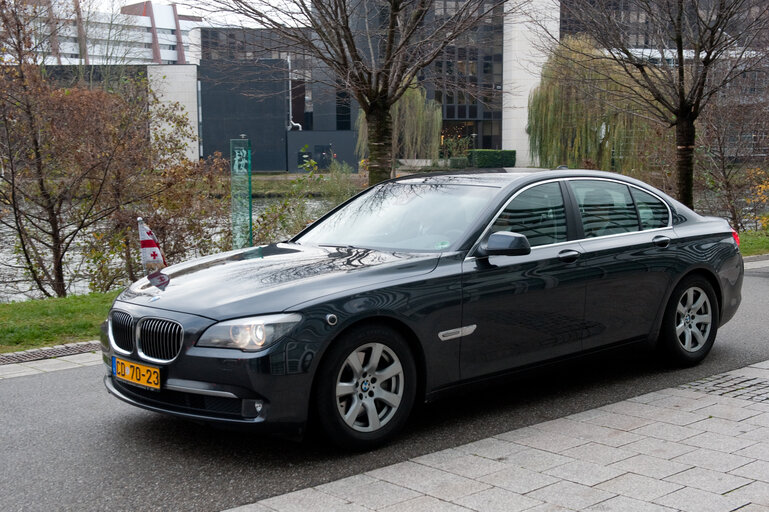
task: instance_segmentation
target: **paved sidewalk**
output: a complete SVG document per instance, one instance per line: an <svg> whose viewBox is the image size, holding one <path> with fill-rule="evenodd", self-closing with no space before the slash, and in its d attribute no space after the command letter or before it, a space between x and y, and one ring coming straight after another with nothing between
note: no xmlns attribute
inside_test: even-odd
<svg viewBox="0 0 769 512"><path fill-rule="evenodd" d="M755 365L518 430L416 458L348 478L239 507L229 512L307 511L344 512L384 511L388 512L475 511L535 512L596 511L640 512L663 511L712 512L769 512L769 360Z"/></svg>
<svg viewBox="0 0 769 512"><path fill-rule="evenodd" d="M94 351L65 356L42 359L19 363L11 364L4 364L0 365L0 380L5 379L48 372L93 365L102 364L102 354L100 349ZM64 348L65 346L56 346Z"/></svg>

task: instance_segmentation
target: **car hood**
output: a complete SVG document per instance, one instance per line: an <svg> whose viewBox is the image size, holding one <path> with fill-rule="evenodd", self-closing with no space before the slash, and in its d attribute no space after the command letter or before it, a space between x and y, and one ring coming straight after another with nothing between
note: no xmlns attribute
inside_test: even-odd
<svg viewBox="0 0 769 512"><path fill-rule="evenodd" d="M347 247L310 247L287 243L282 243L227 252L171 266L136 282L121 294L117 300L156 308L195 314L217 320L260 314L286 311L301 303L347 290L371 287L388 281L405 279L430 272L435 268L440 255L433 253L397 253Z"/></svg>

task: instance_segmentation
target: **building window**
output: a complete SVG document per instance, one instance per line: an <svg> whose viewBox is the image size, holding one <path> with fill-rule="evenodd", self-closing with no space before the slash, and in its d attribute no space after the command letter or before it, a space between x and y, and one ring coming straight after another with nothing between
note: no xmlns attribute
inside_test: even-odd
<svg viewBox="0 0 769 512"><path fill-rule="evenodd" d="M336 94L336 130L351 130L351 103L349 93L346 91L338 90Z"/></svg>

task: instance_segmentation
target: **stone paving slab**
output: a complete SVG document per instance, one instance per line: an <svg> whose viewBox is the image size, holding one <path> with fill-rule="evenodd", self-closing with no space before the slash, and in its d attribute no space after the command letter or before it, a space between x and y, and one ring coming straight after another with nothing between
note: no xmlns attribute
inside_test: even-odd
<svg viewBox="0 0 769 512"><path fill-rule="evenodd" d="M490 437L347 478L232 509L227 512L349 511L426 512L478 511L545 512L591 511L618 512L769 512L769 376L769 361L676 387L658 391L599 408Z"/></svg>
<svg viewBox="0 0 769 512"><path fill-rule="evenodd" d="M59 357L52 357L25 362L10 364L4 364L0 365L0 380L11 378L50 372L87 366L102 364L102 353L97 341L95 342L98 348L94 350L93 345L77 344L80 347L86 347L90 351L84 352L76 353Z"/></svg>

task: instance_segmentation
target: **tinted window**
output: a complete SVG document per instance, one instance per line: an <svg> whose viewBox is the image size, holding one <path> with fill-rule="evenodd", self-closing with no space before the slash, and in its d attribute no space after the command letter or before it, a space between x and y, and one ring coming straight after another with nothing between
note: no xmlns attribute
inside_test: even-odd
<svg viewBox="0 0 769 512"><path fill-rule="evenodd" d="M653 195L635 188L631 188L632 193L637 208L642 230L667 227L669 220L668 210L665 204Z"/></svg>
<svg viewBox="0 0 769 512"><path fill-rule="evenodd" d="M575 180L570 183L576 196L582 220L585 237L597 237L639 230L638 217L628 187L622 184L607 181Z"/></svg>
<svg viewBox="0 0 769 512"><path fill-rule="evenodd" d="M527 237L531 246L536 246L562 242L567 240L564 204L559 184L554 182L532 187L522 192L511 201L495 221L492 228L492 232L501 231L508 231L522 234Z"/></svg>

